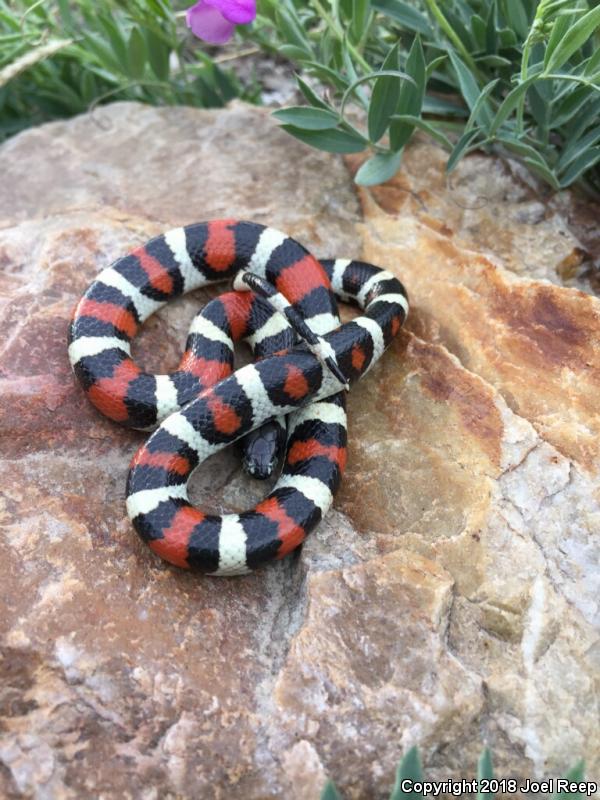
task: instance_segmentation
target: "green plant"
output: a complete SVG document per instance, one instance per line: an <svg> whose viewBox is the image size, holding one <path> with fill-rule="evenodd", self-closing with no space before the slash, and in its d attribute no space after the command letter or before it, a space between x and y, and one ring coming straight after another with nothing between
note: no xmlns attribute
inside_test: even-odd
<svg viewBox="0 0 600 800"><path fill-rule="evenodd" d="M418 748L413 746L403 757L397 769L394 786L390 795L390 800L421 800L425 796L429 796L432 788L425 779ZM475 792L477 800L494 800L496 791L488 791L490 782L499 784L499 789L504 792L503 783L510 794L514 794L523 782L515 779L502 781L495 779L490 749L485 748L478 761L477 768L477 788ZM564 776L568 782L579 783L583 781L585 772L584 761L580 762ZM328 780L321 794L321 800L343 800L333 781ZM582 800L582 794L578 791L560 791L552 794L552 800L560 800L567 797ZM420 791L413 791L411 787L416 783L421 784ZM461 796L469 791L469 787L460 792Z"/></svg>
<svg viewBox="0 0 600 800"><path fill-rule="evenodd" d="M299 66L298 86L307 104L274 112L287 132L316 148L341 153L372 152L357 174L356 182L367 185L383 182L398 170L404 147L417 129L424 132L450 151L447 168L450 172L464 155L476 149L508 151L556 190L580 181L590 190L600 191L600 42L600 7L596 0L479 0L339 0L261 0L257 24L249 35L265 49L274 49ZM306 80L310 76L327 88L324 95Z"/></svg>
<svg viewBox="0 0 600 800"><path fill-rule="evenodd" d="M244 95L245 91L233 72L224 70L189 36L182 36L182 23L167 0L74 0L0 0L0 139L34 123L80 113L101 102L118 99L134 100L161 105L185 104L200 106L221 106L235 96ZM251 90L246 96L254 100Z"/></svg>

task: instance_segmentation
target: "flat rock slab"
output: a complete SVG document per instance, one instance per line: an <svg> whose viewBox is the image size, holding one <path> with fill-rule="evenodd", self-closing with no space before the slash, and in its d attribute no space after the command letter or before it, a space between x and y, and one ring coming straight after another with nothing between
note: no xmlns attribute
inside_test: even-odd
<svg viewBox="0 0 600 800"><path fill-rule="evenodd" d="M64 123L52 123L18 135L0 148L0 172L10 190L0 200L0 325L4 336L0 361L1 583L0 612L0 795L9 798L200 798L313 800L330 774L348 799L387 798L401 753L418 743L428 778L471 777L483 743L491 745L498 775L547 777L561 774L583 756L592 777L600 771L598 713L600 652L599 483L600 305L580 266L593 260L579 237L571 195L545 199L518 171L495 159L475 156L462 163L450 186L442 176L443 154L420 142L409 149L401 174L388 184L356 195L349 174L358 163L310 150L279 131L266 112L237 103L226 110L159 109L120 102ZM281 228L321 256L366 257L400 275L413 301L409 326L350 397L349 465L334 509L298 554L245 578L204 579L166 566L137 540L124 511L124 484L129 460L143 437L102 419L87 402L68 368L65 337L70 311L93 276L118 256L169 227L220 216L248 218ZM215 292L201 291L169 305L148 322L134 349L144 366L157 372L175 368L193 312ZM233 454L224 451L194 477L191 496L209 510L243 510L266 491L242 475Z"/></svg>

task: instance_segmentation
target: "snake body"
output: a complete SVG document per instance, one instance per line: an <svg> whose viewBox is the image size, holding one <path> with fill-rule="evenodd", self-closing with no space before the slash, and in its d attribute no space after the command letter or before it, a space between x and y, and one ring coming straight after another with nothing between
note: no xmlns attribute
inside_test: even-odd
<svg viewBox="0 0 600 800"><path fill-rule="evenodd" d="M364 262L338 259L319 262L294 240L279 231L255 223L232 220L219 220L173 229L108 266L88 288L74 312L69 331L70 362L90 401L108 418L130 427L154 431L132 460L127 483L127 510L137 532L156 554L176 565L215 575L240 575L294 550L328 511L344 470L346 455L345 385L368 371L400 328L409 310L405 290L394 275ZM209 515L192 506L187 495L187 482L193 470L210 455L272 421L287 428L287 449L283 469L273 491L252 510L239 514ZM235 290L210 302L194 319L178 370L168 375L146 374L130 357L130 342L143 322L172 297L233 277ZM233 372L233 342L243 340L249 344L257 361ZM336 298L357 304L365 314L340 326ZM272 428L258 435L261 448L274 436Z"/></svg>

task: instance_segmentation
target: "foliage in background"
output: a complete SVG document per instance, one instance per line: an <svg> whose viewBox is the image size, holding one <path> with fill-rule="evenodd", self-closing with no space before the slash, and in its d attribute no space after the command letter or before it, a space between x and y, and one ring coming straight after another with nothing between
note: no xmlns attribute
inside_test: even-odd
<svg viewBox="0 0 600 800"><path fill-rule="evenodd" d="M402 787L404 781L421 782L425 780L418 748L414 746L402 759L397 769L395 782L389 800L421 800L424 795L413 791L405 791ZM478 761L476 777L478 781L487 780L491 781L495 778L490 750L485 747ZM585 772L584 761L580 762L564 776L569 782L578 783L584 781ZM333 782L328 780L321 794L321 800L343 800ZM581 792L560 792L553 793L551 800L561 800L568 797L577 800L584 800ZM494 800L496 792L477 791L476 800Z"/></svg>
<svg viewBox="0 0 600 800"><path fill-rule="evenodd" d="M136 100L157 105L183 104L206 107L221 106L234 97L242 95L251 100L257 99L252 89L246 91L231 71L223 69L196 44L191 34L186 35L183 20L178 22L171 3L165 0L13 0L0 0L0 139L30 125L83 112L98 103L113 100Z"/></svg>
<svg viewBox="0 0 600 800"><path fill-rule="evenodd" d="M308 105L274 112L287 132L318 149L349 154L367 149L373 153L357 173L357 183L374 184L390 178L399 167L403 149L415 130L422 130L449 150L448 171L452 170L462 156L476 149L497 148L515 155L555 190L584 178L588 188L600 190L600 130L600 4L595 0L426 0L260 0L258 21L250 35L264 47L278 51L297 64L300 73L328 86L325 96L299 76L298 85ZM358 127L347 113L351 106L358 108L367 121Z"/></svg>
<svg viewBox="0 0 600 800"><path fill-rule="evenodd" d="M600 0L271 0L259 0L257 21L236 35L297 66L299 89L307 104L275 112L286 131L312 146L341 154L369 150L370 156L356 175L357 182L368 185L385 181L398 170L404 148L416 130L425 132L449 151L449 172L466 153L480 149L511 153L556 190L577 183L600 195ZM101 103L122 98L160 105L221 106L237 95L256 103L261 88L254 82L247 87L234 71L219 66L228 56L212 57L186 32L181 16L191 0L177 0L175 9L169 0L0 0L0 139L30 125L83 112Z"/></svg>

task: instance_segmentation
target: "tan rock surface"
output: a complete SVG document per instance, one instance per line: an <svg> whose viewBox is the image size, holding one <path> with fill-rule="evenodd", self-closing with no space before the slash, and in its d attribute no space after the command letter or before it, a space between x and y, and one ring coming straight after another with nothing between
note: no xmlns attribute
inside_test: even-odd
<svg viewBox="0 0 600 800"><path fill-rule="evenodd" d="M0 148L0 166L15 193L0 199L1 453L0 797L63 798L316 798L327 774L353 799L387 798L401 751L419 743L429 777L470 777L483 742L492 746L499 775L557 775L584 756L591 776L600 774L598 725L600 669L598 430L598 299L562 286L561 264L582 246L569 220L569 196L546 202L496 160L476 157L463 163L448 190L437 166L441 154L426 144L411 149L400 177L385 187L362 193L363 219L345 167L335 158L309 150L278 131L264 112L240 105L218 113L117 104L67 123L55 123L21 134ZM251 576L229 580L202 579L166 567L139 543L125 515L123 496L127 463L142 435L120 430L94 413L73 381L66 358L65 329L70 309L93 275L125 250L172 225L223 215L251 218L281 227L323 255L366 255L403 276L414 305L409 329L350 396L350 464L334 509L298 555ZM147 324L136 349L146 367L174 367L192 314L210 294L200 292L167 308ZM224 452L194 478L194 499L214 509L242 509L265 491L241 475L233 454ZM478 196L493 198L477 212Z"/></svg>

